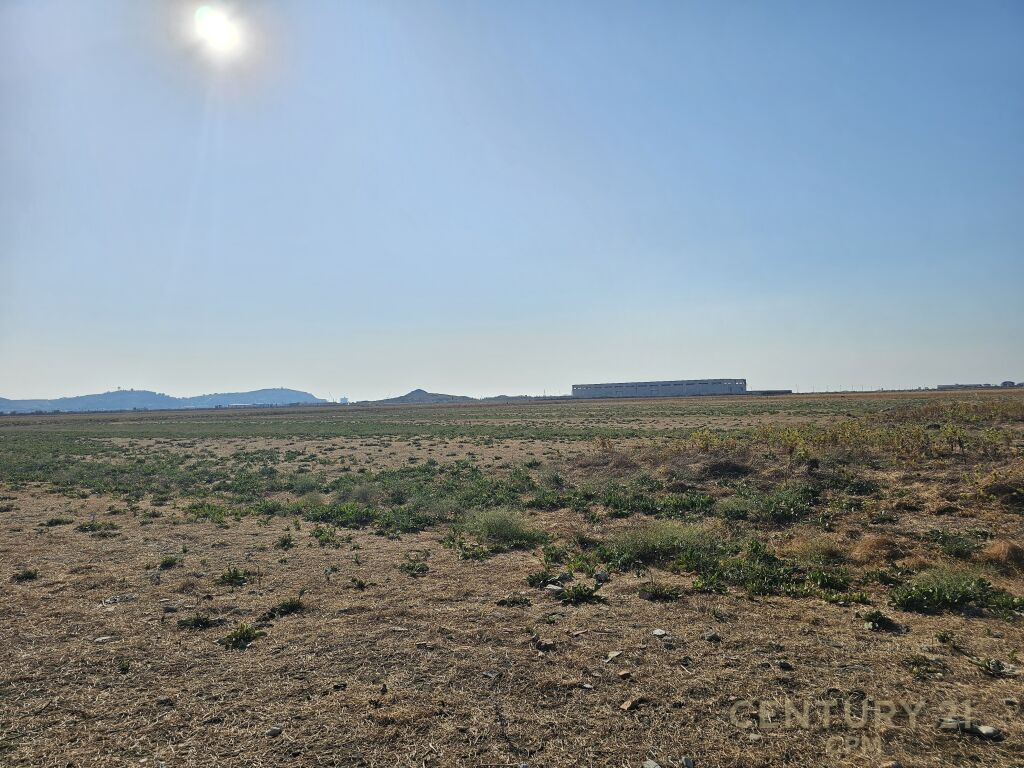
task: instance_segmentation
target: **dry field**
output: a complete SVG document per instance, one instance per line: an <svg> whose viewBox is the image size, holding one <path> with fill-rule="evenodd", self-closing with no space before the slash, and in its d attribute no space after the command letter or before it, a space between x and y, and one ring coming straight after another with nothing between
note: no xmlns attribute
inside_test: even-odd
<svg viewBox="0 0 1024 768"><path fill-rule="evenodd" d="M452 406L367 407L0 417L0 648L0 766L648 766L882 766L1024 766L1024 392L994 391Z"/></svg>

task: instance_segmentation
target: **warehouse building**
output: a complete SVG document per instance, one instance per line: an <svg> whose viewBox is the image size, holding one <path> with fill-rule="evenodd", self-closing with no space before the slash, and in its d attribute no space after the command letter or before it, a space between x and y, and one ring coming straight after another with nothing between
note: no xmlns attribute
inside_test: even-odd
<svg viewBox="0 0 1024 768"><path fill-rule="evenodd" d="M573 384L572 389L572 398L623 398L674 397L704 395L728 395L743 394L747 392L745 379L705 379L695 380L587 384Z"/></svg>

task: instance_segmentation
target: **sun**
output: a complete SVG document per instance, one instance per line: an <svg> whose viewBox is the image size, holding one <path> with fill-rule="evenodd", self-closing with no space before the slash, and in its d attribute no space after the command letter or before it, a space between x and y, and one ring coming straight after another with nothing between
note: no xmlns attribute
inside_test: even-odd
<svg viewBox="0 0 1024 768"><path fill-rule="evenodd" d="M225 60L233 58L241 53L243 46L243 32L240 22L234 18L223 8L211 5L202 5L196 9L194 16L194 32L197 39L211 57L217 60Z"/></svg>

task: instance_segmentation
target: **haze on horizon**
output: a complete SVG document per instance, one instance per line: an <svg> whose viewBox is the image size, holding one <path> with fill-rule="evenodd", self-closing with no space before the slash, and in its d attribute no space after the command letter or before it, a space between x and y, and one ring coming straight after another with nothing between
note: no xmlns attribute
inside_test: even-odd
<svg viewBox="0 0 1024 768"><path fill-rule="evenodd" d="M352 400L388 397L415 389L471 395L566 393L574 382L745 376L751 388L876 388L1024 379L1024 6L1017 2L796 3L566 2L237 2L224 5L244 23L244 49L231 61L208 61L183 38L182 26L199 4L174 0L8 0L0 15L0 397L39 399L133 387L183 396L283 386Z"/></svg>

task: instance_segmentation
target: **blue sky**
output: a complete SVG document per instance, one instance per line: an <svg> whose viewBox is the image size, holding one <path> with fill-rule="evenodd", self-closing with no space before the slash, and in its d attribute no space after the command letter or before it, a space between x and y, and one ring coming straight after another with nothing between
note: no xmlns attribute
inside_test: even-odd
<svg viewBox="0 0 1024 768"><path fill-rule="evenodd" d="M132 0L6 0L0 14L0 397L56 396L123 387L156 389L179 395L283 385L352 399L395 395L416 387L467 394L566 392L575 382L745 376L752 387L818 388L908 386L1024 378L1024 9L1020 2L624 2L521 0L513 3L301 0L226 4L247 30L245 53L225 66L202 57L184 32L197 4Z"/></svg>

